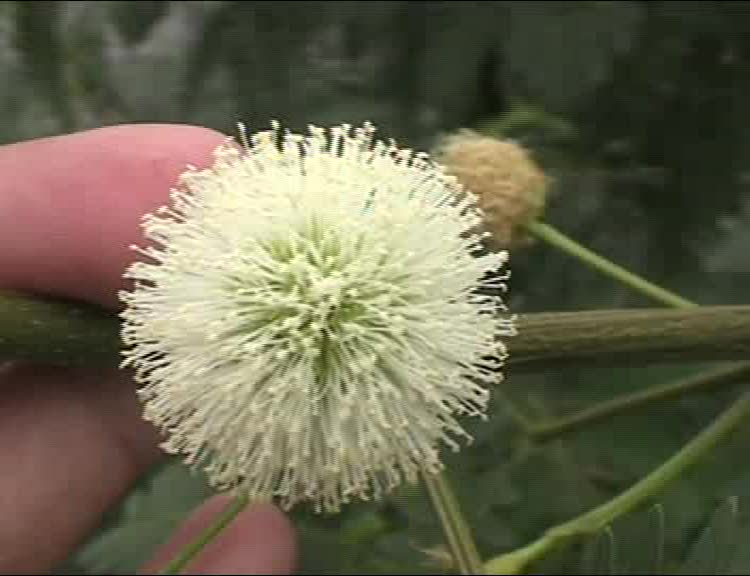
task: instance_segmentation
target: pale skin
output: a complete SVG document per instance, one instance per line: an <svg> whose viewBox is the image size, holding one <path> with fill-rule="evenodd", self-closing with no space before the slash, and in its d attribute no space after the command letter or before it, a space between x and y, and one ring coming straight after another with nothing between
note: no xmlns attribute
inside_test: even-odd
<svg viewBox="0 0 750 576"><path fill-rule="evenodd" d="M120 307L116 292L123 286L122 273L135 254L127 246L143 242L139 225L140 216L167 202L169 190L188 163L201 167L211 162L211 152L226 136L198 127L170 125L124 125L0 147L0 288L79 299L106 307L114 312ZM126 373L115 371L67 370L7 364L0 368L0 573L43 573L56 567L100 523L103 513L118 502L138 478L160 459L156 432L141 419L133 383ZM295 567L296 549L293 529L288 519L271 505L257 505L246 510L186 568L191 574L290 574ZM141 573L156 573L177 551L205 529L228 502L227 496L214 496L198 509L155 554Z"/></svg>

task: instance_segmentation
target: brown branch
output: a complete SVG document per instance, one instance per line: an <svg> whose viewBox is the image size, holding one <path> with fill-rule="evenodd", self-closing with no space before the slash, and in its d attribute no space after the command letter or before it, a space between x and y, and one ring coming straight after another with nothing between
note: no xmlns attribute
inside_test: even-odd
<svg viewBox="0 0 750 576"><path fill-rule="evenodd" d="M507 342L510 352L509 369L515 371L543 370L564 365L597 364L603 365L660 362L738 361L750 359L750 306L729 306L674 310L662 309L611 310L556 313L526 314L517 318L518 334ZM63 301L37 299L17 294L1 293L0 298L0 359L19 359L55 365L80 366L117 366L119 357L118 319L113 315L91 306Z"/></svg>
<svg viewBox="0 0 750 576"><path fill-rule="evenodd" d="M575 364L599 364L603 365L624 364L643 364L655 362L692 362L750 360L750 306L719 306L688 309L652 309L618 310L531 314L520 316L518 323L519 335L508 342L510 352L509 365L513 370L535 370Z"/></svg>

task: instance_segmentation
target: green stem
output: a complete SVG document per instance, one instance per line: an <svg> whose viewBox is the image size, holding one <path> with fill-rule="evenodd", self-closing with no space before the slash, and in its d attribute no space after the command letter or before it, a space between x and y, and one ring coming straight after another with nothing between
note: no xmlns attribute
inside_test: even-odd
<svg viewBox="0 0 750 576"><path fill-rule="evenodd" d="M526 225L527 230L534 236L554 247L576 258L592 268L613 278L646 296L667 306L680 308L695 307L697 304L648 281L588 249L560 232L548 224L537 221L532 221Z"/></svg>
<svg viewBox="0 0 750 576"><path fill-rule="evenodd" d="M232 501L215 521L192 542L180 550L179 554L161 571L161 574L178 574L211 542L244 510L248 503L248 499L244 497L237 497Z"/></svg>
<svg viewBox="0 0 750 576"><path fill-rule="evenodd" d="M457 499L451 488L449 483L443 473L431 474L425 473L423 475L432 503L440 518L452 556L461 574L484 574L484 568L471 533L469 525L462 513Z"/></svg>
<svg viewBox="0 0 750 576"><path fill-rule="evenodd" d="M492 559L485 564L486 574L520 574L533 562L570 541L598 533L618 517L633 511L660 493L672 482L709 453L750 417L750 392L747 392L705 429L662 465L617 497L594 509L572 520L550 529L539 539L524 547Z"/></svg>
<svg viewBox="0 0 750 576"><path fill-rule="evenodd" d="M680 310L648 309L523 314L517 318L518 334L508 343L511 354L507 364L516 372L551 369L562 365L673 362L735 361L750 358L750 306L716 306ZM40 299L0 291L0 360L19 360L59 366L116 367L120 359L119 325L116 317L92 306L79 303Z"/></svg>
<svg viewBox="0 0 750 576"><path fill-rule="evenodd" d="M536 424L525 424L526 433L535 441L548 441L592 423L603 420L613 415L656 402L683 395L687 393L699 391L723 385L731 385L750 378L750 363L712 371L634 393L625 395L597 404L575 413ZM529 422L525 417L521 422Z"/></svg>
<svg viewBox="0 0 750 576"><path fill-rule="evenodd" d="M119 326L116 316L92 305L69 301L36 297L0 290L0 359L22 360L59 366L80 367L116 367L120 359L119 354L120 345Z"/></svg>

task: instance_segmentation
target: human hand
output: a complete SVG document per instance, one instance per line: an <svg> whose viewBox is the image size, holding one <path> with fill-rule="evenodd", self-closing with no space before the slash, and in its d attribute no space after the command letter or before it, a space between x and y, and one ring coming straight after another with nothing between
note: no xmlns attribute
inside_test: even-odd
<svg viewBox="0 0 750 576"><path fill-rule="evenodd" d="M168 125L125 125L0 147L0 288L79 299L117 310L123 271L133 256L128 245L141 242L140 216L167 202L169 191L188 162L200 167L210 162L210 152L225 138L221 134L197 127ZM54 569L99 523L103 513L125 494L136 478L158 460L157 434L141 417L132 382L123 372L42 368L7 364L0 369L0 549L0 573L37 573ZM261 504L245 511L187 567L189 573L290 573L294 567L295 547L292 525L277 509ZM184 546L205 529L228 502L227 496L215 496L198 509L143 569L147 574L159 570Z"/></svg>

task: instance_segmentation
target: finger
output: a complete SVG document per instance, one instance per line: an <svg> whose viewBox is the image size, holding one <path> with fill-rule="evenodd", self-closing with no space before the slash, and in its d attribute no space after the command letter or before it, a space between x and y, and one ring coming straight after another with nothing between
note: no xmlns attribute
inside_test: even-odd
<svg viewBox="0 0 750 576"><path fill-rule="evenodd" d="M292 528L286 517L271 505L256 505L242 512L209 544L184 569L191 574L292 574L296 555ZM211 525L230 503L231 499L226 496L215 496L197 509L177 530L170 541L158 551L152 561L144 567L143 574L158 573L186 546L194 541Z"/></svg>
<svg viewBox="0 0 750 576"><path fill-rule="evenodd" d="M0 287L88 299L113 308L121 274L130 256L127 245L140 237L138 222L142 213L166 201L170 187L187 162L206 165L213 148L224 138L218 133L195 127L142 125L115 127L1 147L0 157ZM155 434L142 422L131 383L120 374L26 369L3 373L0 403L0 465L13 473L0 475L0 509L7 521L0 523L0 571L30 571L45 569L66 556L68 550L97 524L102 514L157 457Z"/></svg>
<svg viewBox="0 0 750 576"><path fill-rule="evenodd" d="M121 286L121 275L133 256L128 246L141 240L139 224L142 215L167 202L170 189L188 163L203 167L210 162L212 150L226 138L221 134L204 128L176 125L123 125L0 147L0 287L84 299L112 308L117 306L117 291Z"/></svg>
<svg viewBox="0 0 750 576"><path fill-rule="evenodd" d="M141 214L167 201L169 189L187 162L205 166L212 150L224 137L214 132L186 126L143 126L116 127L0 148L0 287L83 298L114 308L121 275L131 256L127 246L140 238L139 221ZM0 572L33 572L45 570L66 556L70 548L98 524L102 514L157 457L154 432L141 421L131 382L118 374L26 369L2 374L0 406L0 465L11 473L0 475L0 508L6 521L0 523Z"/></svg>
<svg viewBox="0 0 750 576"><path fill-rule="evenodd" d="M158 456L155 431L139 418L139 410L131 384L123 373L6 366L0 374L0 468L4 471L0 478L0 573L41 573L65 559L71 549L96 527L105 511L124 494L137 476L155 462Z"/></svg>

